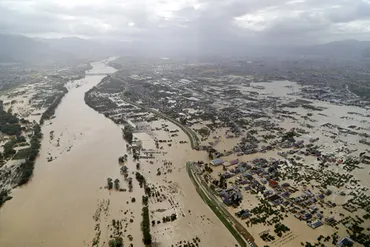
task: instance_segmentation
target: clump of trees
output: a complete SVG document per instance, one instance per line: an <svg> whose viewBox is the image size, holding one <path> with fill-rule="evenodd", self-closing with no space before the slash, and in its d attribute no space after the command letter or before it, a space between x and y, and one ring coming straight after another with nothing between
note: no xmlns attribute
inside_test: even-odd
<svg viewBox="0 0 370 247"><path fill-rule="evenodd" d="M108 244L109 246L110 247L123 247L123 241L122 237L116 237L113 239L109 240Z"/></svg>
<svg viewBox="0 0 370 247"><path fill-rule="evenodd" d="M368 213L364 215L363 218L366 220L370 219L370 213Z"/></svg>
<svg viewBox="0 0 370 247"><path fill-rule="evenodd" d="M260 236L262 240L266 241L267 242L274 241L275 239L275 237L274 236L269 234L270 233L265 233Z"/></svg>
<svg viewBox="0 0 370 247"><path fill-rule="evenodd" d="M136 172L136 178L139 183L140 187L142 188L146 183L145 177L141 174L138 172Z"/></svg>
<svg viewBox="0 0 370 247"><path fill-rule="evenodd" d="M150 196L151 190L152 189L148 186L145 186L145 194Z"/></svg>
<svg viewBox="0 0 370 247"><path fill-rule="evenodd" d="M123 138L130 144L132 144L133 138L133 132L134 130L130 125L126 124L122 130L123 134Z"/></svg>
<svg viewBox="0 0 370 247"><path fill-rule="evenodd" d="M13 197L9 196L9 191L7 190L3 190L1 191L0 192L0 206L1 208L2 204L6 202L6 201L11 199Z"/></svg>
<svg viewBox="0 0 370 247"><path fill-rule="evenodd" d="M126 153L124 156L120 156L118 159L119 164L120 163L123 163L127 161L128 157L128 156Z"/></svg>
<svg viewBox="0 0 370 247"><path fill-rule="evenodd" d="M1 132L8 135L13 135L20 136L21 134L21 127L19 123L19 119L15 116L11 114L11 111L8 112L4 111L3 103L4 102L0 101L0 132Z"/></svg>
<svg viewBox="0 0 370 247"><path fill-rule="evenodd" d="M150 226L149 211L148 206L144 206L142 210L142 216L143 218L141 226L143 234L143 241L145 245L151 245L152 243L152 237L150 231Z"/></svg>
<svg viewBox="0 0 370 247"><path fill-rule="evenodd" d="M62 91L61 92L55 96L53 101L49 107L47 109L42 115L40 120L40 124L43 124L45 120L49 120L50 119L54 116L56 108L60 103L62 99L68 92L67 88L63 86L59 86L58 89Z"/></svg>
<svg viewBox="0 0 370 247"><path fill-rule="evenodd" d="M143 205L148 205L148 196L142 196L142 201Z"/></svg>
<svg viewBox="0 0 370 247"><path fill-rule="evenodd" d="M174 213L169 216L163 217L162 220L163 223L175 221L177 219L177 215Z"/></svg>
<svg viewBox="0 0 370 247"><path fill-rule="evenodd" d="M279 223L275 225L275 227L274 232L280 237L281 237L283 233L290 231L290 229L286 226L283 224Z"/></svg>
<svg viewBox="0 0 370 247"><path fill-rule="evenodd" d="M119 190L120 188L120 183L119 179L115 179L114 182L114 186L116 190Z"/></svg>
<svg viewBox="0 0 370 247"><path fill-rule="evenodd" d="M150 231L150 222L148 204L148 196L142 196L142 202L144 206L142 210L142 220L141 227L143 234L143 241L145 245L151 245L152 241L152 237Z"/></svg>
<svg viewBox="0 0 370 247"><path fill-rule="evenodd" d="M107 186L110 191L113 187L113 181L112 183L113 180L111 178L107 178Z"/></svg>
<svg viewBox="0 0 370 247"><path fill-rule="evenodd" d="M197 130L197 132L204 138L208 137L210 134L210 129L206 128L208 127L204 127Z"/></svg>
<svg viewBox="0 0 370 247"><path fill-rule="evenodd" d="M35 124L33 128L33 135L30 142L30 146L29 150L28 155L25 162L18 166L16 170L17 174L20 174L18 178L18 185L20 186L27 183L32 175L33 174L34 164L37 157L38 156L41 145L42 134L40 125L36 124Z"/></svg>
<svg viewBox="0 0 370 247"><path fill-rule="evenodd" d="M7 159L14 155L17 152L14 149L14 145L16 144L16 140L14 139L11 140L5 143L3 147L4 147L3 156L6 160Z"/></svg>
<svg viewBox="0 0 370 247"><path fill-rule="evenodd" d="M128 183L129 191L132 192L133 188L132 178L130 178L132 177L128 178Z"/></svg>
<svg viewBox="0 0 370 247"><path fill-rule="evenodd" d="M361 226L356 222L356 223L352 225L350 229L352 230L352 234L350 234L350 238L355 241L363 245L364 246L370 246L370 235L363 231L366 229Z"/></svg>
<svg viewBox="0 0 370 247"><path fill-rule="evenodd" d="M204 168L206 172L211 173L213 172L213 169L207 164L206 163Z"/></svg>

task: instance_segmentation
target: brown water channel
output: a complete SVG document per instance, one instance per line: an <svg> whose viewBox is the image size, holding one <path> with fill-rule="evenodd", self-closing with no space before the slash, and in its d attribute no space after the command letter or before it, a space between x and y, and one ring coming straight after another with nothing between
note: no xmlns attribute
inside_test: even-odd
<svg viewBox="0 0 370 247"><path fill-rule="evenodd" d="M98 76L87 76L83 79L72 83L69 87L69 92L64 98L55 113L55 119L45 124L42 129L44 136L39 158L37 160L32 181L26 186L12 191L13 199L7 202L0 210L0 246L81 246L91 241L95 235L94 229L95 223L92 217L96 211L99 201L110 198L111 208L119 210L112 200L122 200L127 194L116 192L109 192L103 188L106 184L107 177L120 178L117 158L126 152L126 144L122 138L120 128L111 121L89 107L84 102L84 93L99 83L104 76ZM114 69L108 66L103 61L94 63L91 73L114 73ZM137 232L136 240L140 241L140 209L137 218L137 229L131 229ZM54 139L50 140L50 131L54 131ZM56 158L51 162L46 162L49 156ZM76 83L82 85L79 87L72 86ZM59 138L59 144L55 144Z"/></svg>

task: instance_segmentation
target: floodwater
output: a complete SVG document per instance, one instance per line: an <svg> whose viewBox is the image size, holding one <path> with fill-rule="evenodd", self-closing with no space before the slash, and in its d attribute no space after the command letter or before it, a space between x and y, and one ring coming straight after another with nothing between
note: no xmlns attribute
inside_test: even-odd
<svg viewBox="0 0 370 247"><path fill-rule="evenodd" d="M46 123L42 130L44 135L40 155L35 164L34 176L29 184L21 188L13 190L13 199L4 204L0 211L0 246L14 247L31 246L83 246L90 243L95 235L94 228L96 223L92 217L97 209L97 204L103 200L110 199L110 215L116 215L121 209L119 204L125 204L125 209L129 208L126 203L127 194L114 191L110 192L104 188L108 177L114 178L122 178L119 172L118 157L126 152L126 144L122 138L120 128L111 121L87 106L84 101L84 93L99 83L104 76L86 76L86 78L75 82L81 87L69 87L70 91L64 98L56 111L56 118ZM131 217L137 217L133 226L134 245L141 242L140 221L140 211ZM92 63L93 69L89 72L96 73L112 73L116 71L102 62ZM54 131L54 139L50 140L50 131ZM51 162L46 162L49 156L56 158ZM102 228L102 236L106 232ZM135 195L135 191L129 195Z"/></svg>
<svg viewBox="0 0 370 247"><path fill-rule="evenodd" d="M355 131L359 133L363 133L370 134L370 125L369 110L361 107L345 105L338 105L328 102L316 100L308 99L315 106L324 108L322 111L314 111L309 109L305 109L301 107L297 108L292 108L286 107L282 109L296 113L297 120L285 119L283 121L277 120L280 122L280 126L286 129L296 128L298 127L304 129L310 133L299 138L308 143L309 139L318 137L320 139L316 144L321 144L321 149L328 153L333 153L339 158L345 158L347 154L337 149L344 147L355 151L350 154L357 157L361 152L368 152L370 146L358 142L362 139L367 139L362 136L342 133L336 127L332 128L323 127L322 125L329 123L348 130L350 125L356 126ZM277 97L288 102L303 98L297 94L301 91L301 86L295 82L287 81L277 81L273 82L268 82L252 83L251 86L262 86L265 88L260 90L248 87L239 87L242 92L257 91L262 95L261 98L268 96ZM363 169L355 169L352 173L356 178L360 180L362 185L369 188L370 186L370 180L368 179L370 172L370 165L363 165ZM312 114L311 118L314 122L304 120L299 116L307 116L308 113ZM334 167L337 172L348 173L338 167ZM314 126L311 130L302 125L302 124L308 124ZM338 134L335 139L331 138L333 132ZM370 191L365 192L369 195ZM343 140L343 143L338 142Z"/></svg>
<svg viewBox="0 0 370 247"><path fill-rule="evenodd" d="M126 144L121 135L120 126L115 125L112 121L87 106L84 101L84 93L100 82L103 77L90 75L83 79L68 84L69 92L63 99L56 111L54 119L45 123L42 129L44 136L39 158L37 160L32 181L27 185L12 191L13 199L5 203L0 211L0 246L14 247L71 246L92 246L92 241L100 231L94 230L99 223L101 232L99 246L107 246L107 240L110 239L112 219L132 221L124 234L125 245L143 246L140 226L141 220L141 198L143 191L133 178L133 192L109 191L105 189L107 178L120 179L121 188L127 188L127 183L119 172L118 157L126 153ZM163 149L167 154L158 155L152 164L147 161L142 161L140 170L151 184L168 187L175 186L180 191L166 195L176 202L171 206L164 203L150 203L151 217L158 220L175 210L180 218L172 223L158 224L150 229L155 242L167 247L180 241L190 241L198 235L207 246L235 246L236 242L233 237L198 195L185 169L185 161L207 159L207 153L192 151L189 144L179 144L179 140L189 140L181 130L171 146L165 145ZM162 167L163 160L171 161L174 165L172 173L158 177L155 172ZM105 61L94 63L91 73L113 73L115 70L105 65ZM143 141L144 147L149 148L154 143L153 136L144 133L136 135ZM127 164L130 176L136 169L136 164L131 159ZM159 139L169 139L168 133L155 133ZM109 205L108 210L99 212L100 204ZM153 212L167 207L163 215ZM167 121L171 129L178 128ZM131 201L132 197L136 197L136 204ZM92 217L100 214L97 221ZM133 240L129 242L128 235L132 236ZM51 162L46 161L51 158Z"/></svg>

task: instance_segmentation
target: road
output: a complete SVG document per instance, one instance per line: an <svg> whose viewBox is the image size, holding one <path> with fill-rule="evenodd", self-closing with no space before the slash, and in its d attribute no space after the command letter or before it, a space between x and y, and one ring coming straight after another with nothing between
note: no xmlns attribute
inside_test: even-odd
<svg viewBox="0 0 370 247"><path fill-rule="evenodd" d="M169 117L162 113L144 106L143 106L132 101L126 97L125 98L124 93L121 94L121 99L126 102L140 108L145 110L146 111L154 114L173 123L179 127L188 135L191 145L192 148L195 149L199 147L199 143L198 138L194 132L188 128L189 127L184 126L177 121Z"/></svg>
<svg viewBox="0 0 370 247"><path fill-rule="evenodd" d="M236 220L234 216L231 215L225 207L223 203L220 202L210 190L207 184L203 181L201 177L196 174L200 174L199 169L195 166L188 162L186 166L187 166L187 170L191 179L196 187L198 192L207 205L209 206L229 230L239 243L242 246L258 247L254 242L253 236ZM206 195L207 199L203 196ZM247 244L245 240L249 243ZM221 215L217 214L220 213Z"/></svg>
<svg viewBox="0 0 370 247"><path fill-rule="evenodd" d="M212 210L222 222L239 243L241 247L257 247L251 234L225 209L223 205L209 190L208 186L203 184L201 180L193 171L190 163L188 162L186 166L189 176L193 182L199 194L203 200ZM192 148L194 149L199 147L199 140L195 133L187 127L182 125L177 121L169 117L164 114L157 111L141 105L134 102L124 96L124 93L121 94L121 99L126 102L140 108L152 113L160 117L170 121L179 127L188 135Z"/></svg>

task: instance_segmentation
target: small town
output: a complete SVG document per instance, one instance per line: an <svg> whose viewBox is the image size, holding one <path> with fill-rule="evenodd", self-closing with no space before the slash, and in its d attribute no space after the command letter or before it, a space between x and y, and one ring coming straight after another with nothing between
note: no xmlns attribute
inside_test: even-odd
<svg viewBox="0 0 370 247"><path fill-rule="evenodd" d="M369 159L367 143L369 127L368 115L353 102L367 102L348 92L327 88L326 101L311 96L318 95L311 85L303 85L288 81L256 82L251 75L239 76L226 74L219 79L212 79L210 65L170 66L159 64L153 71L163 70L161 79L159 73L151 74L145 68L145 74L131 70L132 75L121 78L119 72L105 80L86 95L89 105L125 128L131 129L133 136L140 136L144 133L155 133L160 130L168 131L169 140L152 139L157 141L150 157L140 156L145 159L168 155L163 145L172 146L172 138L176 138L178 132L163 125L157 128L152 125L162 118L177 125L189 136L193 150L207 154L205 160L188 160L189 171L196 179L196 183L216 205L222 202L222 213L234 218L233 224L246 229L235 231L256 246L284 246L288 244L293 246L337 245L347 242L359 242L366 246L369 242L369 205L370 200L366 178L369 174ZM340 106L342 114L334 110ZM209 85L206 91L202 83ZM335 101L331 100L331 95L335 96ZM178 143L186 143L185 139ZM182 78L176 78L179 73ZM217 74L222 68L218 67Z"/></svg>
<svg viewBox="0 0 370 247"><path fill-rule="evenodd" d="M370 247L370 0L63 0L0 0L0 247L301 247Z"/></svg>

